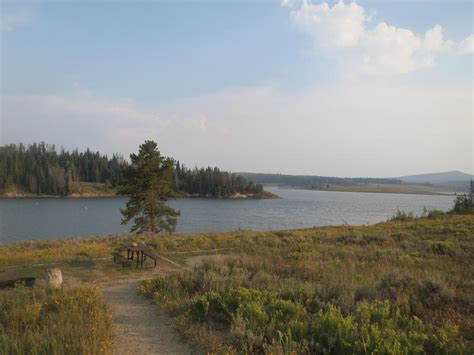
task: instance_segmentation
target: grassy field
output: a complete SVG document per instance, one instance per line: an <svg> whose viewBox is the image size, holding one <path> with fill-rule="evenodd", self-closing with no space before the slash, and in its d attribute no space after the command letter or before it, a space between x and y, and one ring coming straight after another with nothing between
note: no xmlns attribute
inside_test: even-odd
<svg viewBox="0 0 474 355"><path fill-rule="evenodd" d="M99 291L94 288L82 286L57 290L17 288L0 292L0 354L108 354L110 347L110 331L111 319L107 308Z"/></svg>
<svg viewBox="0 0 474 355"><path fill-rule="evenodd" d="M290 231L257 233L247 232L215 236L215 243L235 247L238 253L217 259L211 258L191 271L153 279L144 283L140 289L177 318L178 325L182 332L205 349L219 352L276 353L430 353L460 354L473 352L474 316L474 266L474 216L453 216L383 223L371 226L353 227L330 227Z"/></svg>
<svg viewBox="0 0 474 355"><path fill-rule="evenodd" d="M104 322L102 340L90 338L85 332L81 333L71 324L69 329L86 338L83 345L100 343L107 347L107 318L100 300L93 289L76 288L79 283L94 285L105 280L140 277L149 278L141 287L141 292L152 298L176 319L176 324L182 333L205 351L268 353L368 353L375 351L386 353L472 353L474 328L474 216L448 216L433 213L431 218L415 218L398 215L403 221L393 221L367 226L335 226L297 230L268 232L239 231L228 233L210 233L187 236L153 236L97 237L59 241L39 241L0 245L0 280L25 276L43 277L45 268L61 267L67 286L63 294L48 293L40 288L33 291L23 289L0 292L2 319L18 318L22 325L5 332L7 322L2 324L11 350L41 334L24 332L25 339L17 336L21 329L49 332L46 320L63 324L63 317L87 307L81 300L86 298L94 300L97 321ZM122 268L111 263L110 254L125 241L139 241L149 244L165 257L186 268L171 267L161 260L156 270L169 276L153 277L153 269ZM65 302L59 313L48 313L49 306L38 305ZM83 319L74 316L69 319L81 327L87 326ZM71 339L77 347L82 341Z"/></svg>

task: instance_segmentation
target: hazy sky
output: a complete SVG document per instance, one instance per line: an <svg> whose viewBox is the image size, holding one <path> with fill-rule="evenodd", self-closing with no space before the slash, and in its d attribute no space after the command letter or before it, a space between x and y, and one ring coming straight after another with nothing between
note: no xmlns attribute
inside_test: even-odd
<svg viewBox="0 0 474 355"><path fill-rule="evenodd" d="M473 60L474 56L473 3L454 1L410 1L330 2L290 0L284 1L114 1L22 2L1 0L1 103L0 144L43 141L67 148L89 148L110 154L116 152L127 155L146 139L156 140L162 153L175 157L189 166L215 165L234 171L242 171L343 176L395 176L418 173L457 170L473 173Z"/></svg>

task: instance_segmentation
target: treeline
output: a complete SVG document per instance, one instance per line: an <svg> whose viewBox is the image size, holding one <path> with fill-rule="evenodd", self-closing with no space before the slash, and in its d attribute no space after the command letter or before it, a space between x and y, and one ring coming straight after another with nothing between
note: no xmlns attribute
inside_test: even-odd
<svg viewBox="0 0 474 355"><path fill-rule="evenodd" d="M93 152L88 149L84 152L76 150L69 152L63 150L57 151L55 146L43 143L35 144L26 147L22 144L17 145L13 144L0 147L0 189L7 189L11 186L15 185L31 193L38 194L65 195L70 194L73 182L94 182L116 184L119 180L124 167L127 163L120 155L114 155L110 160L106 155L102 155L98 152Z"/></svg>
<svg viewBox="0 0 474 355"><path fill-rule="evenodd" d="M5 190L13 186L17 187L29 193L35 194L58 195L68 196L73 191L73 182L85 182L106 183L112 186L118 184L125 168L129 164L123 157L114 154L111 158L88 149L84 152L80 152L76 149L70 153L62 149L58 152L55 146L44 143L25 146L24 144L0 146L0 190ZM215 167L187 169L178 162L175 167L174 178L174 186L176 190L189 195L212 197L229 197L236 193L245 194L257 194L262 193L263 189L262 185L249 182L241 176L228 172L222 171Z"/></svg>
<svg viewBox="0 0 474 355"><path fill-rule="evenodd" d="M208 197L228 197L237 193L244 194L258 194L262 193L263 189L262 185L249 182L241 176L230 172L222 171L215 167L189 169L177 162L175 170L175 185L176 189L189 195L194 195Z"/></svg>
<svg viewBox="0 0 474 355"><path fill-rule="evenodd" d="M238 173L246 179L255 183L274 184L315 189L319 189L329 184L340 185L369 184L399 184L403 183L401 179L387 178L345 178L331 177L317 176L295 175L269 174L255 173Z"/></svg>

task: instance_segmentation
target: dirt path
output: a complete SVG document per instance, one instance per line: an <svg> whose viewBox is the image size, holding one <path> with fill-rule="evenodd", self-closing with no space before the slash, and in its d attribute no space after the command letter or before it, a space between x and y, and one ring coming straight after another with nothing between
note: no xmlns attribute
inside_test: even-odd
<svg viewBox="0 0 474 355"><path fill-rule="evenodd" d="M137 293L137 288L139 284L139 280L122 280L110 284L104 285L102 289L104 297L111 307L113 316L113 354L197 354L198 352L185 342L183 338L171 325L172 319L159 310L150 300L142 296Z"/></svg>

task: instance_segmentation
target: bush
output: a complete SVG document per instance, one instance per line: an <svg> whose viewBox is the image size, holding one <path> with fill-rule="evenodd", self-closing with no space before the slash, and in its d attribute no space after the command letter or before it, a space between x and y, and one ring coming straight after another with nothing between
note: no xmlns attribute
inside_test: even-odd
<svg viewBox="0 0 474 355"><path fill-rule="evenodd" d="M390 221L395 222L403 222L415 220L416 218L415 214L412 212L408 212L397 210L397 211L390 219Z"/></svg>
<svg viewBox="0 0 474 355"><path fill-rule="evenodd" d="M447 255L453 252L453 246L451 242L445 241L428 241L428 244L431 250L434 254L445 255Z"/></svg>
<svg viewBox="0 0 474 355"><path fill-rule="evenodd" d="M427 211L426 217L431 219L444 217L446 215L444 211L438 209L435 209Z"/></svg>
<svg viewBox="0 0 474 355"><path fill-rule="evenodd" d="M307 352L319 354L380 353L461 353L463 348L460 336L456 327L445 325L438 327L427 324L418 318L410 315L391 305L390 300L369 302L361 301L352 314L344 316L341 309L330 304L326 310L321 310L315 314L309 314L303 304L278 298L277 293L240 288L229 290L223 293L210 292L197 296L190 302L189 313L196 321L228 326L242 352L258 353L270 350L274 353L282 353L290 351ZM409 290L427 305L439 306L448 301L450 296L442 286L432 281L426 280L419 285L414 284L411 280L386 277L383 283L391 298L398 297L399 290Z"/></svg>
<svg viewBox="0 0 474 355"><path fill-rule="evenodd" d="M377 297L377 290L374 286L370 285L365 285L357 288L354 295L354 299L356 302L363 301L374 301Z"/></svg>
<svg viewBox="0 0 474 355"><path fill-rule="evenodd" d="M383 277L378 286L378 291L381 299L387 300L409 314L421 317L425 316L439 310L439 308L444 306L453 300L453 291L440 282L429 279L413 280L415 279L404 277L397 277L393 275L388 275Z"/></svg>
<svg viewBox="0 0 474 355"><path fill-rule="evenodd" d="M474 214L474 205L472 200L466 194L457 196L454 202L454 206L452 211L450 212L457 214Z"/></svg>

